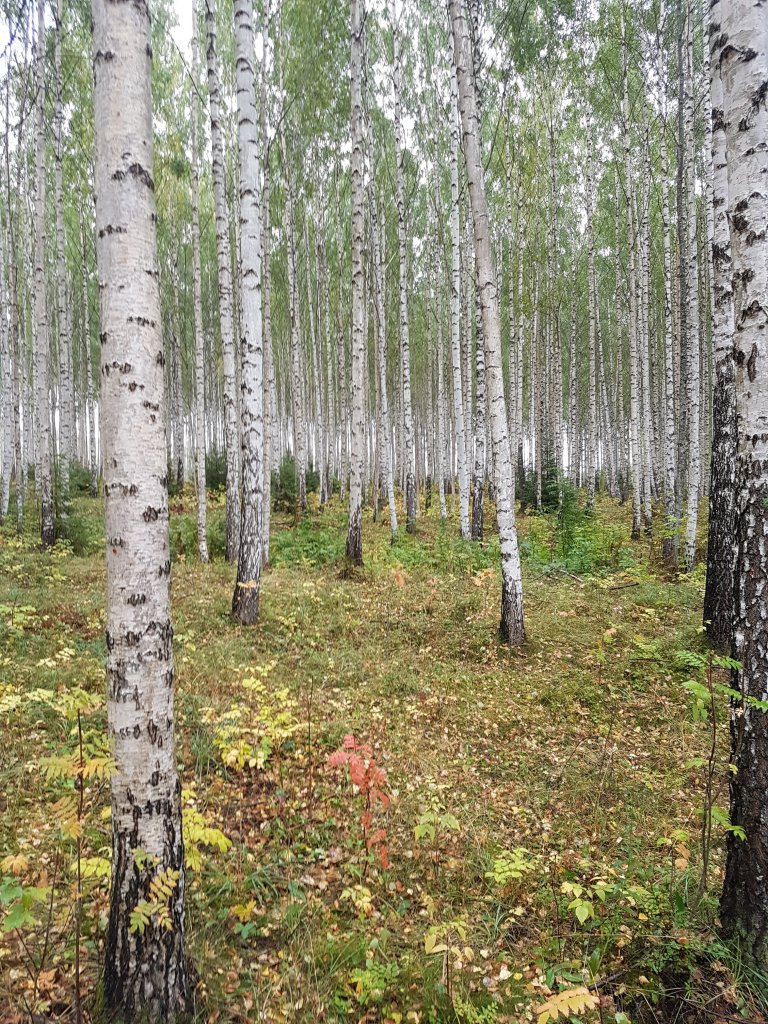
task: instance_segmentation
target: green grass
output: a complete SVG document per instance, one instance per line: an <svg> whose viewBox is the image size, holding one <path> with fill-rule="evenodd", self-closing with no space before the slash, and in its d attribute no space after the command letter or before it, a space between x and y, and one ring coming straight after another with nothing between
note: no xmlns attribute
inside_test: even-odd
<svg viewBox="0 0 768 1024"><path fill-rule="evenodd" d="M390 544L388 522L364 520L365 569L350 576L344 572L345 510L338 503L299 522L274 516L270 569L263 578L261 621L251 630L234 626L229 617L234 570L218 557L204 567L195 562L194 498L174 497L173 617L176 640L178 751L186 799L233 842L227 853L204 848L201 867L189 873L188 948L200 978L197 1003L199 1020L342 1021L513 1021L593 965L598 977L620 979L603 989L602 1020L654 1020L643 1007L660 1005L675 970L707 993L714 961L735 981L743 1004L719 1005L728 1016L757 1011L746 993L759 985L711 943L722 859L719 839L707 899L695 899L703 779L686 764L707 749L708 726L693 721L673 652L700 644L701 579L671 579L654 564L648 542L630 543L626 510L600 500L595 518L577 525L567 561L554 516L521 519L528 643L519 651L498 644L498 541L491 535L483 546L460 541L455 518L441 524L434 505L415 533ZM0 1019L8 1017L33 999L35 964L51 934L37 996L55 1013L71 1005L73 988L73 839L63 834L55 801L74 793L72 779L46 777L42 760L74 748L73 722L59 705L75 686L97 696L104 690L102 521L100 503L78 496L68 527L70 542L42 555L30 527L19 540L6 527L0 537L0 807L0 860L3 877L53 886L53 904L34 908L35 925L0 934ZM392 805L375 823L386 829L390 864L386 871L368 858L360 830L361 801L327 759L350 731L369 745L387 776ZM94 989L108 903L106 883L87 882L83 912L85 988ZM91 858L109 847L107 777L86 783L84 853ZM583 925L576 919L562 884L592 885L604 878L611 892ZM502 889L489 878L495 856L521 846L529 853L531 869ZM239 742L255 747L267 737L273 749L262 770L225 762ZM413 830L429 808L456 818L459 829L439 828L434 840L417 841ZM85 723L94 743L103 732L105 715L97 708ZM39 687L51 693L49 705L25 699L3 709ZM427 953L431 928L449 953ZM211 527L219 532L224 509L212 501Z"/></svg>

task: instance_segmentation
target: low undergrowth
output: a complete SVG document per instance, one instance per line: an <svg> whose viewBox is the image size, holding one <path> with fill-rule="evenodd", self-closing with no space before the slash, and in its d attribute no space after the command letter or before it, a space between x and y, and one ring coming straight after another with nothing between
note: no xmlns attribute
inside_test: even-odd
<svg viewBox="0 0 768 1024"><path fill-rule="evenodd" d="M712 658L698 630L703 585L697 575L673 580L656 565L649 542L631 544L626 511L602 499L593 517L523 516L518 523L525 576L528 644L516 652L498 645L498 541L473 544L458 540L455 511L441 524L434 502L413 535L390 543L388 521L364 519L365 569L352 577L342 574L345 510L338 502L299 521L276 511L259 627L244 631L228 619L234 571L220 559L197 565L194 498L183 493L172 500L177 719L189 875L188 948L198 975L197 1018L202 1021L360 1021L487 1024L515 1021L650 1022L764 1019L766 982L717 939L717 900L726 830L727 665ZM0 1020L71 1019L78 975L87 1015L94 1005L108 904L110 751L105 741L103 567L99 502L75 498L69 537L44 556L36 548L32 523L22 537L0 533L0 847ZM161 914L164 877L141 914ZM223 531L223 506L212 500L211 531Z"/></svg>

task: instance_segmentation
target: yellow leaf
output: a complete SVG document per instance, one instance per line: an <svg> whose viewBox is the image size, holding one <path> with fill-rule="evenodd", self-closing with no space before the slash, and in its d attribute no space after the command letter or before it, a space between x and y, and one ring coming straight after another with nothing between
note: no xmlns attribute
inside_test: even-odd
<svg viewBox="0 0 768 1024"><path fill-rule="evenodd" d="M22 854L10 855L5 857L0 864L3 871L7 871L16 876L21 876L26 872L29 866L28 858Z"/></svg>

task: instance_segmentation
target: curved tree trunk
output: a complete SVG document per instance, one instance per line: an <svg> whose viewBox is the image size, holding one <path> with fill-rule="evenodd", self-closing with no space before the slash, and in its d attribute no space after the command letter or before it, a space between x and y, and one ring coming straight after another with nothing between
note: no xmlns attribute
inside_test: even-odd
<svg viewBox="0 0 768 1024"><path fill-rule="evenodd" d="M500 634L505 643L520 644L525 639L520 561L514 517L511 456L504 399L499 300L491 243L489 214L486 195L473 71L467 45L467 26L460 0L449 0L447 5L453 40L453 54L459 90L459 106L463 131L463 144L474 227L478 295L482 316L486 356L486 381L490 418L498 527L500 540L502 581Z"/></svg>
<svg viewBox="0 0 768 1024"><path fill-rule="evenodd" d="M101 354L106 521L108 726L117 768L111 778L113 843L110 912L106 939L104 992L106 1003L126 1021L174 1021L188 1009L191 984L184 952L184 873L180 797L174 741L172 628L170 618L170 565L166 455L163 416L163 348L156 243L150 78L151 70L150 21L146 5L93 0L95 95L97 255L101 290ZM163 909L168 925L154 913L143 932L131 928L131 915L159 876L171 891Z"/></svg>

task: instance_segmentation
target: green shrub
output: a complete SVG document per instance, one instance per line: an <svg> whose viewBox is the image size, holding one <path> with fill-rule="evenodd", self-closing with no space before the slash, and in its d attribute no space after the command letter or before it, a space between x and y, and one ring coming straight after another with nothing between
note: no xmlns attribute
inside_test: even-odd
<svg viewBox="0 0 768 1024"><path fill-rule="evenodd" d="M70 467L69 484L71 496L78 495L90 495L91 474L88 468L77 463L72 463Z"/></svg>
<svg viewBox="0 0 768 1024"><path fill-rule="evenodd" d="M206 456L206 486L208 490L215 491L223 491L226 487L227 470L225 453L221 452L209 452Z"/></svg>
<svg viewBox="0 0 768 1024"><path fill-rule="evenodd" d="M270 559L274 566L319 566L336 563L344 556L345 536L343 530L327 529L309 519L304 519L293 529L280 531L272 537L270 545Z"/></svg>
<svg viewBox="0 0 768 1024"><path fill-rule="evenodd" d="M289 455L284 458L277 470L272 473L271 482L272 507L276 510L292 513L296 511L297 503L297 483L295 459ZM305 479L307 494L319 492L320 483L319 472L310 464L307 468Z"/></svg>
<svg viewBox="0 0 768 1024"><path fill-rule="evenodd" d="M56 535L59 540L65 541L71 546L73 554L80 557L84 557L98 553L104 550L105 544L105 535L103 519L99 516L91 515L74 510L65 518L60 518L57 523L56 530Z"/></svg>
<svg viewBox="0 0 768 1024"><path fill-rule="evenodd" d="M170 516L170 534L171 556L174 560L182 556L194 560L197 556L197 516L189 513ZM209 559L214 560L224 558L226 551L226 522L224 509L210 510L207 517L206 531Z"/></svg>

